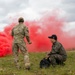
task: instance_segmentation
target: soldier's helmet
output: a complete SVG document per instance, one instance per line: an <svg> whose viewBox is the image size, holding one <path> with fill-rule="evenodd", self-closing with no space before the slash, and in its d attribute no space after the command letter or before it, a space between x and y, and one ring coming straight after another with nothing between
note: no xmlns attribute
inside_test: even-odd
<svg viewBox="0 0 75 75"><path fill-rule="evenodd" d="M24 18L20 17L18 20L18 22L24 22Z"/></svg>

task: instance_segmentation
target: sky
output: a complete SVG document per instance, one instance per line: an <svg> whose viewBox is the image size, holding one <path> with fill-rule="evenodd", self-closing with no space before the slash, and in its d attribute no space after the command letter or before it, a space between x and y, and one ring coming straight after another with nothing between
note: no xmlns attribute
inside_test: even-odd
<svg viewBox="0 0 75 75"><path fill-rule="evenodd" d="M75 33L73 30L75 30L75 0L0 0L0 30L1 32L4 28L6 26L10 24L14 21L17 22L16 18L17 19L22 16L22 18L23 16L25 20L37 20L41 18L42 16L48 12L53 12L51 11L57 10L58 13L59 11L59 17L61 18L65 18L66 23L65 24L63 28L64 29L62 30L67 32L72 30L71 34L74 35L75 35L74 33Z"/></svg>

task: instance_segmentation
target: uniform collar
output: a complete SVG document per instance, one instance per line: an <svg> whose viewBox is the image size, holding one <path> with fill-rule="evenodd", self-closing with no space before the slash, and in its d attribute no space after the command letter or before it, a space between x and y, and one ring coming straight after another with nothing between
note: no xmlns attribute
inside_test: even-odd
<svg viewBox="0 0 75 75"><path fill-rule="evenodd" d="M55 45L57 41L56 41L52 44Z"/></svg>

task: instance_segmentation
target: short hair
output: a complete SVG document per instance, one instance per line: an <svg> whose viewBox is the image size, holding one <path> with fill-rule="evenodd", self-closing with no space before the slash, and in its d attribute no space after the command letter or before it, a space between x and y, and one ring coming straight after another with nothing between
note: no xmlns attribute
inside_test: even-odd
<svg viewBox="0 0 75 75"><path fill-rule="evenodd" d="M18 20L18 22L24 22L24 20L21 16Z"/></svg>

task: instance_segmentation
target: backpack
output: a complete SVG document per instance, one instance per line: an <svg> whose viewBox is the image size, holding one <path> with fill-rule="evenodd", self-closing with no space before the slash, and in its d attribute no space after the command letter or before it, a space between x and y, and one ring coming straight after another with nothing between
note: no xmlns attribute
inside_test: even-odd
<svg viewBox="0 0 75 75"><path fill-rule="evenodd" d="M40 62L40 68L48 68L50 65L49 57L48 59L43 58Z"/></svg>

